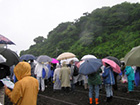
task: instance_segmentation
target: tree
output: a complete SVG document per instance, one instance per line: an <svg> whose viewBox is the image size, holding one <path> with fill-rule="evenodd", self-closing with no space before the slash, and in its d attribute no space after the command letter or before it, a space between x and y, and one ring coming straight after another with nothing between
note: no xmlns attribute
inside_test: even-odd
<svg viewBox="0 0 140 105"><path fill-rule="evenodd" d="M45 38L42 36L40 36L36 38L35 37L34 41L36 44L39 43L41 43L45 41Z"/></svg>

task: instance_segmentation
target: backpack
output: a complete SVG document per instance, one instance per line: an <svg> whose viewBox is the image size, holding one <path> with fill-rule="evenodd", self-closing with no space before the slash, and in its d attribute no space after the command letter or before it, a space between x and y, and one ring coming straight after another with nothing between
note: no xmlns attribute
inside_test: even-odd
<svg viewBox="0 0 140 105"><path fill-rule="evenodd" d="M74 69L73 76L77 76L79 73L79 68L75 65L74 64Z"/></svg>

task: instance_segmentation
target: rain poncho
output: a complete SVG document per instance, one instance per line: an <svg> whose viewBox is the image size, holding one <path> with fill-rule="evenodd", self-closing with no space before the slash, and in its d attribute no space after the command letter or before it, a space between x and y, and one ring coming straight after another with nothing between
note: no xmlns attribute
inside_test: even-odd
<svg viewBox="0 0 140 105"><path fill-rule="evenodd" d="M128 91L133 91L134 87L134 69L130 66L126 66L125 71L126 71L125 74L127 75L128 83Z"/></svg>
<svg viewBox="0 0 140 105"><path fill-rule="evenodd" d="M47 64L48 70L49 68L48 74L48 78L53 77L53 70L51 70L51 64Z"/></svg>
<svg viewBox="0 0 140 105"><path fill-rule="evenodd" d="M37 63L36 68L35 66L34 74L38 77L42 77L42 71L44 67L46 74L48 74L49 70L48 69L45 65L46 64ZM47 75L45 76L47 77Z"/></svg>
<svg viewBox="0 0 140 105"><path fill-rule="evenodd" d="M132 67L130 66L126 66L125 71L126 69L125 75L126 73L128 81L134 81L134 71Z"/></svg>
<svg viewBox="0 0 140 105"><path fill-rule="evenodd" d="M55 90L60 90L61 88L61 82L59 78L60 68L58 65L54 72L53 79L54 82L55 80L53 88Z"/></svg>
<svg viewBox="0 0 140 105"><path fill-rule="evenodd" d="M48 71L49 71L46 65L41 63L37 63L37 64L35 68L34 74L35 74L37 79L39 83L39 91L40 89L40 84L41 86L41 90L44 91L45 89L45 81L44 83L45 78L47 78Z"/></svg>
<svg viewBox="0 0 140 105"><path fill-rule="evenodd" d="M6 93L9 97L11 101L12 102L17 105L36 105L37 103L37 97L39 86L37 79L34 79L36 78L30 76L31 74L31 67L29 63L25 62L22 62L18 63L14 69L15 76L16 76L18 80L15 84L14 89L12 91L8 89L6 89Z"/></svg>
<svg viewBox="0 0 140 105"><path fill-rule="evenodd" d="M65 65L67 64L63 64L61 69L60 72L59 78L61 81L61 87L71 87L70 84L70 76L71 72L70 68Z"/></svg>

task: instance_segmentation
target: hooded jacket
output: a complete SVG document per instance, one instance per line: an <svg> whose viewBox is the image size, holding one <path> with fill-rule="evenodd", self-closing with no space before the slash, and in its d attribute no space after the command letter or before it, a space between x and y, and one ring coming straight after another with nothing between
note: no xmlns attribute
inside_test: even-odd
<svg viewBox="0 0 140 105"><path fill-rule="evenodd" d="M13 101L13 104L20 105L36 105L37 103L37 98L39 86L37 79L34 79L36 78L30 76L31 74L31 67L29 63L25 62L22 62L18 63L14 69L14 72L16 77L18 81L16 82L14 87L12 91L8 89L6 89L6 93L9 97L12 103Z"/></svg>
<svg viewBox="0 0 140 105"><path fill-rule="evenodd" d="M134 81L134 74L135 76L133 68L130 66L126 66L125 70L127 71L125 73L127 76L128 81Z"/></svg>
<svg viewBox="0 0 140 105"><path fill-rule="evenodd" d="M96 71L98 72L88 75L88 84L91 85L101 85L102 83L101 78L99 72L100 74L101 70Z"/></svg>
<svg viewBox="0 0 140 105"><path fill-rule="evenodd" d="M104 68L104 73L102 75L104 84L109 84L114 85L115 83L115 81L113 71L111 67L109 66Z"/></svg>
<svg viewBox="0 0 140 105"><path fill-rule="evenodd" d="M71 71L69 67L67 67L67 66L65 62L65 60L62 65L62 68L60 70L59 78L61 82L61 87L71 87L70 82L70 77Z"/></svg>

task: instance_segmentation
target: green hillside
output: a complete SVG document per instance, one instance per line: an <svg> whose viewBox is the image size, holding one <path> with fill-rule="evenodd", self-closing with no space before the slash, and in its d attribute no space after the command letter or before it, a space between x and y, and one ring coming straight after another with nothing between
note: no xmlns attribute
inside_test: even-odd
<svg viewBox="0 0 140 105"><path fill-rule="evenodd" d="M88 54L92 54L98 57L98 58L102 58L108 56L108 55L117 57L119 59L123 57L132 47L140 45L140 4L138 3L133 3L133 4L126 2L124 2L124 3L116 5L112 7L105 7L99 8L95 10L90 13L85 13L78 19L73 22L68 22L59 24L57 27L48 33L47 38L43 38L41 35L33 40L37 43L33 45L31 45L29 49L25 51L21 51L20 55L26 54L28 53L32 54L36 56L41 55L47 55L51 57L56 57L60 54L64 52L69 52L67 51L74 53L79 58L80 58L84 55Z"/></svg>

